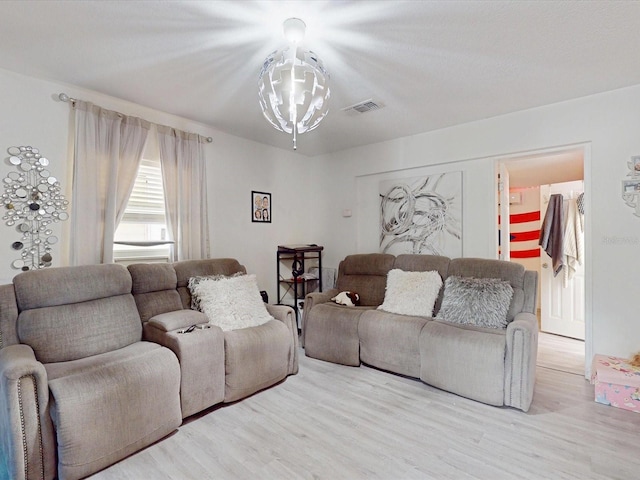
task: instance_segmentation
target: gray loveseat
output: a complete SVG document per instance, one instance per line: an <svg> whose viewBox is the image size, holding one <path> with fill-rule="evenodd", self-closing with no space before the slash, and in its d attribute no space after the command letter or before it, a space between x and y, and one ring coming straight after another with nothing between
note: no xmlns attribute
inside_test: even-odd
<svg viewBox="0 0 640 480"><path fill-rule="evenodd" d="M230 274L246 270L234 259L214 259L167 264L123 266L105 265L55 268L21 273L14 278L13 285L0 285L0 478L23 479L82 478L110 465L164 437L180 426L183 418L221 402L232 402L283 380L286 376L297 372L297 335L292 310L288 307L267 307L276 319L257 327L225 332L214 326L181 333L187 327L209 321L203 314L189 309L190 299L186 285L190 276Z"/></svg>
<svg viewBox="0 0 640 480"><path fill-rule="evenodd" d="M537 273L525 270L521 265L497 260L466 258L450 259L442 256L416 255L358 254L347 256L339 265L336 288L326 292L308 294L305 300L302 340L307 356L344 365L359 366L361 362L384 370L420 379L430 385L485 403L498 406L505 405L528 411L533 397L537 351L538 325L535 310L537 295ZM453 323L434 319L442 304L445 279L451 276L507 280L514 290L507 314L508 324L505 328L491 328ZM444 282L437 298L432 317L395 314L376 309L383 303L388 272L393 269L408 271L437 271ZM341 291L356 291L361 297L361 306L349 307L335 304L329 300Z"/></svg>

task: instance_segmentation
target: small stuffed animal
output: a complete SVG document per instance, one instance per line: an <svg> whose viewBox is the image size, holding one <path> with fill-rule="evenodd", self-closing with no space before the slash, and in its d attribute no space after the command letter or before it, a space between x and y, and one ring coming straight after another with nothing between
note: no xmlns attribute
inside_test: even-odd
<svg viewBox="0 0 640 480"><path fill-rule="evenodd" d="M330 299L337 304L348 306L355 306L360 305L360 297L357 293L349 291L342 291L334 297Z"/></svg>
<svg viewBox="0 0 640 480"><path fill-rule="evenodd" d="M640 352L637 352L632 358L629 363L633 366L635 367L639 367L640 369Z"/></svg>

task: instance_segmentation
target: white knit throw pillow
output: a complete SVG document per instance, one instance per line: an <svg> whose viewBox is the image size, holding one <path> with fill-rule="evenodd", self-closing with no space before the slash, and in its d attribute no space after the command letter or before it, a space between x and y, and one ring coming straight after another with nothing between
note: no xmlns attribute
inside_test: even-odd
<svg viewBox="0 0 640 480"><path fill-rule="evenodd" d="M385 295L383 303L378 309L393 313L408 315L432 317L433 309L442 285L442 280L438 271L428 271L422 272L404 271L400 269L393 269L388 272Z"/></svg>
<svg viewBox="0 0 640 480"><path fill-rule="evenodd" d="M193 286L191 294L196 297L201 310L208 318L210 323L218 326L224 331L234 330L261 325L273 319L267 310L260 294L255 274L234 277L212 278L203 279Z"/></svg>

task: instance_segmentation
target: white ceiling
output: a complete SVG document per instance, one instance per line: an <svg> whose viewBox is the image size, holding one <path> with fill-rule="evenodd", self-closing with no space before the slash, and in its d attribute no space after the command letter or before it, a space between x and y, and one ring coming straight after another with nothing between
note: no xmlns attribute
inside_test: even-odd
<svg viewBox="0 0 640 480"><path fill-rule="evenodd" d="M291 137L272 128L262 116L257 101L257 77L265 55L286 45L281 33L282 21L291 16L301 17L307 24L305 47L317 52L331 74L331 111L317 129L298 138L298 151L310 156L428 131L640 83L640 2L630 1L314 1L74 1L0 1L0 68L87 88L201 122L228 133L278 147L291 149ZM343 108L370 98L386 104L383 109L355 116L339 111Z"/></svg>

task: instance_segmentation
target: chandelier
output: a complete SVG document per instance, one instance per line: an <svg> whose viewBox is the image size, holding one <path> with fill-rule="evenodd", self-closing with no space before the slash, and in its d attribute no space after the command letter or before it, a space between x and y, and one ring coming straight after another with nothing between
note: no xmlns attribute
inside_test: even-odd
<svg viewBox="0 0 640 480"><path fill-rule="evenodd" d="M277 129L293 136L293 149L297 150L297 135L310 131L317 127L328 112L328 101L330 96L329 81L329 74L324 68L321 60L313 52L297 47L304 37L306 26L304 22L297 18L288 18L283 25L284 35L290 43L290 47L272 52L264 61L259 77L259 102L265 118Z"/></svg>

